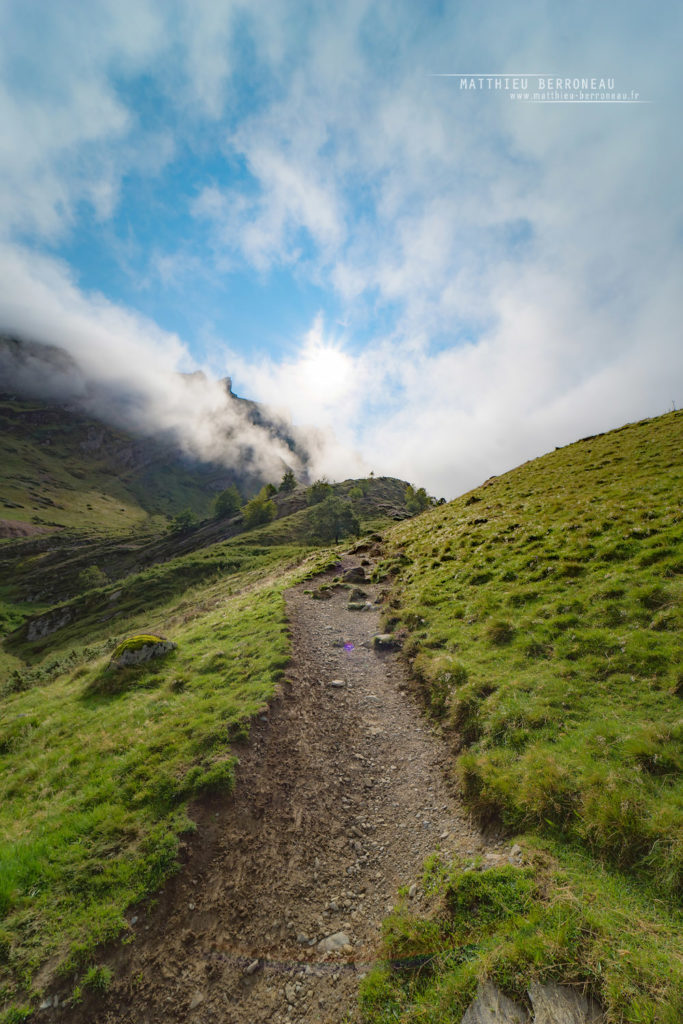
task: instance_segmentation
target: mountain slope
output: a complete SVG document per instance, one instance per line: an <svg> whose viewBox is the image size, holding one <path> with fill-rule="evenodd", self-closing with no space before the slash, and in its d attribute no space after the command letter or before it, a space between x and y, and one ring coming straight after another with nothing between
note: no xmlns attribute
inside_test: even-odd
<svg viewBox="0 0 683 1024"><path fill-rule="evenodd" d="M337 485L361 503L366 531L382 523L383 552L364 539L358 554L373 557L385 597L385 625L402 644L415 689L444 733L452 767L471 811L519 842L510 865L431 858L419 907L406 893L385 925L386 966L373 971L363 984L362 1011L366 1021L450 1021L472 996L478 977L493 977L508 995L523 1000L530 980L557 980L591 990L615 1021L674 1024L681 1016L681 919L678 907L681 861L680 659L682 414L671 414L577 443L520 467L451 503L404 522L390 523L405 484L386 479ZM209 522L177 538L83 540L85 559L99 553L111 581L78 587L78 544L62 570L63 600L31 599L41 577L58 597L61 555L52 537L8 540L3 546L7 624L0 657L4 670L0 699L0 915L0 1007L8 1011L34 999L59 965L71 983L106 984L98 963L100 943L126 931L125 908L155 891L174 868L189 801L232 788L235 741L248 735L250 720L270 699L292 652L282 594L289 585L335 563L339 549L307 546L305 492L277 495L280 518L242 533L238 518ZM160 660L116 671L108 663L119 642L134 633L167 636L179 646Z"/></svg>
<svg viewBox="0 0 683 1024"><path fill-rule="evenodd" d="M416 689L442 727L452 749L452 767L467 805L480 820L519 838L517 867L477 880L466 874L467 864L434 866L429 883L440 901L436 922L416 919L405 910L386 926L388 956L421 956L428 933L436 973L418 997L412 978L386 974L373 978L365 991L369 1021L391 1020L400 1005L404 1020L447 1020L444 1000L468 1002L477 970L495 978L509 994L524 998L530 976L588 986L609 1010L609 1021L678 1021L683 1014L680 897L683 878L683 758L681 604L683 593L683 413L673 413L581 441L524 465L455 500L391 530L381 574L393 582L385 626L400 635ZM465 960L458 960L457 949L471 950Z"/></svg>

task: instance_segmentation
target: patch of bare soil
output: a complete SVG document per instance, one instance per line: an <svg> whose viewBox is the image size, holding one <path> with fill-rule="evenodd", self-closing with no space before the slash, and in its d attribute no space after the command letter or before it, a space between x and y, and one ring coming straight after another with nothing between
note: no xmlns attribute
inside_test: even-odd
<svg viewBox="0 0 683 1024"><path fill-rule="evenodd" d="M0 538L5 539L21 538L35 536L41 534L52 532L50 527L38 525L22 521L0 519Z"/></svg>
<svg viewBox="0 0 683 1024"><path fill-rule="evenodd" d="M336 587L328 600L313 600L302 585L287 594L294 655L288 678L267 715L255 724L249 744L239 751L240 763L234 796L198 809L198 834L189 841L184 869L166 888L154 909L130 916L132 943L117 947L108 958L116 977L107 995L69 1011L51 1008L39 1013L40 1020L129 1024L183 1022L238 1024L265 1022L340 1022L354 1017L358 982L378 956L381 921L396 899L399 886L414 887L411 898L419 904L421 870L425 856L438 848L448 854L485 854L485 842L468 820L443 775L446 751L407 692L403 668L393 652L376 650L372 637L379 630L378 585L359 583L364 596ZM359 564L357 558L344 558L343 569ZM349 596L364 610L348 610Z"/></svg>

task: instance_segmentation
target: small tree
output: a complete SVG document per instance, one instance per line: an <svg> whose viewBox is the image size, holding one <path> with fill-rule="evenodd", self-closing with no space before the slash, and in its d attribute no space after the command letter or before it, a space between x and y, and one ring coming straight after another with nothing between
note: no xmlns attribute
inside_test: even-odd
<svg viewBox="0 0 683 1024"><path fill-rule="evenodd" d="M222 518L233 515L242 507L242 498L235 484L232 485L219 493L215 498L213 504L213 508L214 518Z"/></svg>
<svg viewBox="0 0 683 1024"><path fill-rule="evenodd" d="M296 479L292 470L287 470L284 474L279 487L280 492L288 493L295 489L296 485Z"/></svg>
<svg viewBox="0 0 683 1024"><path fill-rule="evenodd" d="M351 503L333 495L329 495L323 501L316 504L309 513L309 519L314 537L322 541L333 541L337 543L342 536L356 535L360 534L360 523L352 509Z"/></svg>
<svg viewBox="0 0 683 1024"><path fill-rule="evenodd" d="M198 525L197 517L191 509L187 508L175 516L169 527L169 532L173 534L184 534L189 532Z"/></svg>
<svg viewBox="0 0 683 1024"><path fill-rule="evenodd" d="M432 503L424 487L416 490L410 484L406 487L405 494L405 501L407 509L411 514L415 515L421 512Z"/></svg>
<svg viewBox="0 0 683 1024"><path fill-rule="evenodd" d="M329 482L323 478L316 481L308 488L306 493L308 506L311 506L320 503L332 494L332 488Z"/></svg>
<svg viewBox="0 0 683 1024"><path fill-rule="evenodd" d="M85 590L103 586L108 582L108 578L102 570L97 565L93 564L81 570L78 575L77 581L80 589Z"/></svg>
<svg viewBox="0 0 683 1024"><path fill-rule="evenodd" d="M276 518L277 512L276 506L263 490L246 504L243 515L245 528L249 529L258 525L262 525L270 522Z"/></svg>
<svg viewBox="0 0 683 1024"><path fill-rule="evenodd" d="M277 492L277 488L273 483L268 483L263 487L262 492L269 498Z"/></svg>

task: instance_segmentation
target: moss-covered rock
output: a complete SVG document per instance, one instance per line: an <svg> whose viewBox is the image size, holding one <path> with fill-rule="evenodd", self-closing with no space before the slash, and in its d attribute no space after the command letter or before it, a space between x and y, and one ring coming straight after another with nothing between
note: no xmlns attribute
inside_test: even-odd
<svg viewBox="0 0 683 1024"><path fill-rule="evenodd" d="M177 646L173 641L151 634L142 634L128 638L118 645L112 655L111 664L116 667L123 667L140 664L142 662L165 655Z"/></svg>

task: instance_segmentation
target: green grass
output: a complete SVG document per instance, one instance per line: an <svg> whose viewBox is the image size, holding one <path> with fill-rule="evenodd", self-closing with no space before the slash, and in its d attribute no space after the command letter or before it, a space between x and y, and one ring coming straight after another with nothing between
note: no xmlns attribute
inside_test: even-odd
<svg viewBox="0 0 683 1024"><path fill-rule="evenodd" d="M468 807L484 822L569 845L604 878L630 875L635 892L657 893L663 915L679 906L683 870L681 597L683 593L682 488L683 415L674 413L574 444L494 479L474 492L390 531L385 560L377 575L393 582L385 626L400 633L416 687L453 744L453 767ZM648 1020L635 1010L636 998L623 1020ZM672 962L681 955L680 944L666 947Z"/></svg>
<svg viewBox="0 0 683 1024"><path fill-rule="evenodd" d="M387 1024L391 1021L443 1024L459 1019L475 995L477 980L490 979L519 1003L528 1003L526 992L531 981L571 984L600 997L610 1024L629 1021L644 1024L677 1024L683 1014L683 964L679 945L683 918L663 910L656 896L644 894L629 878L600 870L592 859L563 845L524 841L527 867L505 865L478 871L474 863L443 864L436 855L427 865L424 887L431 895L426 913L416 914L404 899L383 925L384 960L361 984L361 1009L365 1024Z"/></svg>
<svg viewBox="0 0 683 1024"><path fill-rule="evenodd" d="M306 552L297 546L261 546L257 543L241 542L235 539L157 564L104 587L97 587L58 607L69 612L70 620L63 627L40 640L29 642L26 638L26 628L22 627L5 639L4 648L11 655L20 657L29 665L44 661L47 655L66 655L74 646L83 645L91 646L123 631L127 633L140 631L135 624L144 626L143 632L164 632L169 608L193 607L195 589L203 590L212 583L223 583L230 577L235 577L235 587L243 586L251 577L243 573L259 574L280 565L284 559L300 559ZM40 615L50 612L50 608L39 608Z"/></svg>
<svg viewBox="0 0 683 1024"><path fill-rule="evenodd" d="M34 996L35 976L49 958L65 972L91 970L97 945L125 930L124 912L132 904L153 892L175 868L179 836L192 827L186 811L188 801L202 793L230 789L235 775L231 744L248 736L250 719L265 705L288 664L289 648L282 589L330 560L327 554L308 555L300 549L269 549L266 558L244 556L242 571L221 577L171 598L161 589L157 595L162 604L128 617L140 633L158 620L179 647L162 659L119 670L109 668L110 653L123 636L107 637L108 624L73 625L81 633L52 641L50 654L30 670L26 685L5 694L0 717L0 987L0 1008ZM86 634L90 647L76 645Z"/></svg>

